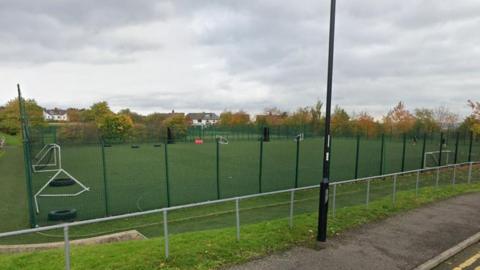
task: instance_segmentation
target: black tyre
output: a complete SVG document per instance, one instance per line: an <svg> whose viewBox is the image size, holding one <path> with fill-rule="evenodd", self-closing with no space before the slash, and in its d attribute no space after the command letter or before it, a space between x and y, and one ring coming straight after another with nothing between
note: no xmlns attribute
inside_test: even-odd
<svg viewBox="0 0 480 270"><path fill-rule="evenodd" d="M69 178L57 178L59 179L55 179L49 183L49 186L54 187L59 187L70 186L75 184L75 181L73 179Z"/></svg>
<svg viewBox="0 0 480 270"><path fill-rule="evenodd" d="M162 144L154 144L154 147L162 147Z"/></svg>
<svg viewBox="0 0 480 270"><path fill-rule="evenodd" d="M136 149L141 147L138 145L132 145L131 148Z"/></svg>
<svg viewBox="0 0 480 270"><path fill-rule="evenodd" d="M65 209L63 210L58 210L50 211L48 214L48 220L51 221L66 221L75 219L77 216L77 210L75 209Z"/></svg>

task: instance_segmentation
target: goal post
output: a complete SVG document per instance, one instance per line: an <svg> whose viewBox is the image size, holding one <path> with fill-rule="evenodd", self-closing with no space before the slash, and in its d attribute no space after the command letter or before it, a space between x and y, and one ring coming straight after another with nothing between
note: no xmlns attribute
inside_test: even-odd
<svg viewBox="0 0 480 270"><path fill-rule="evenodd" d="M425 152L424 157L424 164L425 168L430 168L440 166L444 164L449 164L450 162L450 154L453 152L450 150L442 150L441 152L439 151L435 151ZM445 159L442 158L442 161L441 165L439 159L440 153L442 153L442 157L445 157Z"/></svg>

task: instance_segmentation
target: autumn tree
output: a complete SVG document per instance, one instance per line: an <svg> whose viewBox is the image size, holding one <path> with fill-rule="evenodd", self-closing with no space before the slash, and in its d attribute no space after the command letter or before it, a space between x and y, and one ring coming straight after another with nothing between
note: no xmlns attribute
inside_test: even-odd
<svg viewBox="0 0 480 270"><path fill-rule="evenodd" d="M374 117L370 115L366 112L362 112L357 116L355 117L354 122L355 127L357 134L362 135L368 137L374 137L378 135L379 131L379 127L378 123L374 120Z"/></svg>
<svg viewBox="0 0 480 270"><path fill-rule="evenodd" d="M255 123L258 125L276 126L284 124L284 123L288 116L288 113L279 109L275 107L270 107L272 108L265 108L264 110L264 114L262 115L257 115Z"/></svg>
<svg viewBox="0 0 480 270"><path fill-rule="evenodd" d="M346 111L342 108L338 106L336 106L332 115L331 120L331 125L332 133L338 135L346 135L350 134L352 130L351 128L350 117Z"/></svg>
<svg viewBox="0 0 480 270"><path fill-rule="evenodd" d="M425 108L421 108L419 109L415 109L415 130L419 133L432 133L440 130L440 127L435 119L435 114L434 110Z"/></svg>
<svg viewBox="0 0 480 270"><path fill-rule="evenodd" d="M472 122L470 130L475 133L475 134L480 135L480 102L476 102L469 100L468 103L472 110L472 113L470 117Z"/></svg>
<svg viewBox="0 0 480 270"><path fill-rule="evenodd" d="M385 131L394 134L401 134L409 132L412 130L415 124L415 118L406 108L403 102L400 101L392 110L390 110L386 116L384 116L383 120Z"/></svg>
<svg viewBox="0 0 480 270"><path fill-rule="evenodd" d="M6 102L8 103L0 111L0 131L13 135L15 135L19 133L21 129L20 112L18 98ZM45 121L43 117L43 109L37 104L35 100L31 99L24 100L25 108L26 113L28 117L29 125L34 127L37 126L42 126L46 125Z"/></svg>
<svg viewBox="0 0 480 270"><path fill-rule="evenodd" d="M130 117L134 123L138 124L143 123L145 123L146 117L138 113L131 111L131 110L127 108L119 111L118 114L126 115Z"/></svg>
<svg viewBox="0 0 480 270"><path fill-rule="evenodd" d="M301 126L306 125L311 123L312 119L311 108L309 107L300 107L302 108L298 108L295 112L288 116L285 122L287 125L296 126Z"/></svg>
<svg viewBox="0 0 480 270"><path fill-rule="evenodd" d="M164 127L171 128L174 133L175 138L180 138L186 136L188 127L188 122L184 116L183 115L175 114L166 119L163 123Z"/></svg>

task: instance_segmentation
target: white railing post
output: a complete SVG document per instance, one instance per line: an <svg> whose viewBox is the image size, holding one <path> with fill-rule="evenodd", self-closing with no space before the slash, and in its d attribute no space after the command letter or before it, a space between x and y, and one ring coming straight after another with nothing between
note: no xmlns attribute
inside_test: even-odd
<svg viewBox="0 0 480 270"><path fill-rule="evenodd" d="M437 167L436 176L436 188L438 188L439 184L440 173L440 169L441 168Z"/></svg>
<svg viewBox="0 0 480 270"><path fill-rule="evenodd" d="M69 228L67 224L64 228L64 248L65 264L65 268L66 270L70 270L70 251L69 232Z"/></svg>
<svg viewBox="0 0 480 270"><path fill-rule="evenodd" d="M457 165L455 164L453 168L453 173L452 184L455 185L456 181L456 173Z"/></svg>
<svg viewBox="0 0 480 270"><path fill-rule="evenodd" d="M289 223L289 227L292 228L293 228L293 220L294 206L294 202L295 190L292 190L290 196L290 208Z"/></svg>
<svg viewBox="0 0 480 270"><path fill-rule="evenodd" d="M164 234L165 254L165 258L168 259L169 257L169 240L168 225L167 210L164 210L163 212L163 216Z"/></svg>
<svg viewBox="0 0 480 270"><path fill-rule="evenodd" d="M238 242L240 239L240 223L239 206L239 200L237 197L235 201L236 209L236 236Z"/></svg>
<svg viewBox="0 0 480 270"><path fill-rule="evenodd" d="M468 175L468 184L469 184L471 183L472 173L473 162L470 162L469 166Z"/></svg>
<svg viewBox="0 0 480 270"><path fill-rule="evenodd" d="M369 203L370 191L370 180L371 179L367 180L367 184L366 197L366 207L368 208Z"/></svg>
<svg viewBox="0 0 480 270"><path fill-rule="evenodd" d="M415 188L416 198L418 195L419 186L420 174L420 170L417 171L416 182L416 190Z"/></svg>
<svg viewBox="0 0 480 270"><path fill-rule="evenodd" d="M392 201L395 206L396 200L396 186L397 180L397 176L395 173L393 180L393 194Z"/></svg>
<svg viewBox="0 0 480 270"><path fill-rule="evenodd" d="M333 217L335 217L336 211L336 192L337 184L333 185L333 191L332 206L332 213Z"/></svg>

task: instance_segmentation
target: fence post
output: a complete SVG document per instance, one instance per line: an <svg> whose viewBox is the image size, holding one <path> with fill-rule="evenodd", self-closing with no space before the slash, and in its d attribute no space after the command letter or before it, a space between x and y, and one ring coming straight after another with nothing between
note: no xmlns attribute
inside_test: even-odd
<svg viewBox="0 0 480 270"><path fill-rule="evenodd" d="M70 251L69 232L69 228L67 224L64 228L64 248L65 264L65 268L66 270L70 270Z"/></svg>
<svg viewBox="0 0 480 270"><path fill-rule="evenodd" d="M333 185L333 191L332 206L332 213L333 217L335 217L336 209L336 194L337 184Z"/></svg>
<svg viewBox="0 0 480 270"><path fill-rule="evenodd" d="M457 164L458 158L458 154L459 142L459 138L460 134L458 131L456 134L455 148L454 159L454 164Z"/></svg>
<svg viewBox="0 0 480 270"><path fill-rule="evenodd" d="M216 140L216 176L217 194L217 199L219 199L221 198L220 191L220 177L219 172L220 170L219 165L220 167L219 161L220 159L219 154L220 156L219 142L219 138L214 139Z"/></svg>
<svg viewBox="0 0 480 270"><path fill-rule="evenodd" d="M471 162L469 163L468 178L468 184L469 184L471 183L472 173L473 162Z"/></svg>
<svg viewBox="0 0 480 270"><path fill-rule="evenodd" d="M163 213L163 217L164 231L164 235L165 253L165 258L167 258L168 260L169 254L169 240L168 225L167 210L164 210Z"/></svg>
<svg viewBox="0 0 480 270"><path fill-rule="evenodd" d="M426 149L427 135L428 134L424 133L423 140L422 152L421 161L421 167L419 168L424 169L425 167L425 155Z"/></svg>
<svg viewBox="0 0 480 270"><path fill-rule="evenodd" d="M370 191L370 179L368 179L367 182L366 198L366 207L368 208L369 203Z"/></svg>
<svg viewBox="0 0 480 270"><path fill-rule="evenodd" d="M262 193L262 179L263 161L263 136L260 140L260 149L259 166L259 193Z"/></svg>
<svg viewBox="0 0 480 270"><path fill-rule="evenodd" d="M473 132L470 132L470 136L469 149L468 158L468 162L471 162L472 160L472 156L471 158L472 153L473 141Z"/></svg>
<svg viewBox="0 0 480 270"><path fill-rule="evenodd" d="M236 236L238 242L240 239L240 223L239 206L239 200L237 197L235 201L236 213Z"/></svg>
<svg viewBox="0 0 480 270"><path fill-rule="evenodd" d="M392 201L394 206L396 202L396 190L397 178L397 174L395 174L393 180L393 196Z"/></svg>
<svg viewBox="0 0 480 270"><path fill-rule="evenodd" d="M22 131L22 140L23 146L24 164L25 176L27 193L28 197L27 199L29 212L29 216L30 226L33 228L37 226L36 214L34 212L33 198L32 177L32 167L30 154L31 154L30 144L30 140L27 121L25 113L24 102L21 93L20 86L21 85L17 84L18 96L20 117L21 121Z"/></svg>
<svg viewBox="0 0 480 270"><path fill-rule="evenodd" d="M102 138L101 143L101 151L102 157L103 177L104 187L105 207L105 212L106 216L110 216L109 207L109 200L108 189L107 174L106 169L107 171L106 164L106 159L105 150L104 141Z"/></svg>
<svg viewBox="0 0 480 270"><path fill-rule="evenodd" d="M436 188L438 188L439 184L440 173L440 169L441 168L437 167L436 176Z"/></svg>
<svg viewBox="0 0 480 270"><path fill-rule="evenodd" d="M381 145L380 162L380 175L383 175L384 170L383 166L384 168L384 154L385 150L384 152L385 140L385 134L382 134L381 141Z"/></svg>
<svg viewBox="0 0 480 270"><path fill-rule="evenodd" d="M165 168L166 184L167 206L169 207L171 206L170 189L169 173L168 154L168 143L167 141L164 145L164 150Z"/></svg>
<svg viewBox="0 0 480 270"><path fill-rule="evenodd" d="M356 143L356 152L355 169L355 179L359 178L358 177L359 163L360 144L360 136L358 133Z"/></svg>
<svg viewBox="0 0 480 270"><path fill-rule="evenodd" d="M416 194L416 198L418 195L419 186L420 174L420 170L417 171L416 180L416 188L415 190Z"/></svg>
<svg viewBox="0 0 480 270"><path fill-rule="evenodd" d="M401 171L404 172L405 170L405 166L406 150L406 139L407 137L405 132L403 135L403 143L402 156Z"/></svg>
<svg viewBox="0 0 480 270"><path fill-rule="evenodd" d="M442 153L444 141L444 135L442 131L440 134L440 144L439 155L438 166L441 166L442 164Z"/></svg>
<svg viewBox="0 0 480 270"><path fill-rule="evenodd" d="M297 136L296 141L296 157L295 174L295 188L298 188L299 169L299 163L300 145L300 140L299 136Z"/></svg>
<svg viewBox="0 0 480 270"><path fill-rule="evenodd" d="M295 190L292 190L290 196L290 204L289 227L292 228L293 228L293 220L294 206L294 202Z"/></svg>

